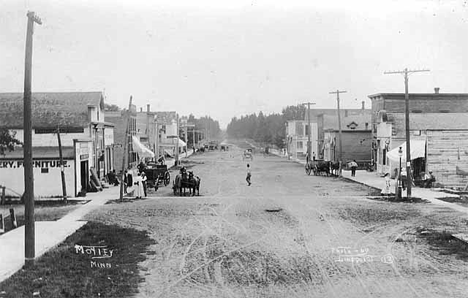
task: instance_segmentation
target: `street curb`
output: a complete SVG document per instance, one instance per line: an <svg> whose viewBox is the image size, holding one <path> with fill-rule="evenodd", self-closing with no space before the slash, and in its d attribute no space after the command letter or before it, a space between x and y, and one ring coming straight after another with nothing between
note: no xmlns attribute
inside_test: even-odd
<svg viewBox="0 0 468 298"><path fill-rule="evenodd" d="M358 184L363 185L376 190L380 190L382 189L366 184L367 183L360 182L356 180L351 179L351 178L341 176L343 177L340 177L344 180L351 182L357 183Z"/></svg>

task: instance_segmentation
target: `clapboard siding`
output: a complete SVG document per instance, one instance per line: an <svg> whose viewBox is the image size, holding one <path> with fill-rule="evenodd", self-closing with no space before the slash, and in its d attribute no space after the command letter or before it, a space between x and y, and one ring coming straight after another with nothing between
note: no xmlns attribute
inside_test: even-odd
<svg viewBox="0 0 468 298"><path fill-rule="evenodd" d="M438 182L447 187L457 188L465 186L468 181L468 129L466 130L436 131L427 131L427 149L428 169L432 170Z"/></svg>

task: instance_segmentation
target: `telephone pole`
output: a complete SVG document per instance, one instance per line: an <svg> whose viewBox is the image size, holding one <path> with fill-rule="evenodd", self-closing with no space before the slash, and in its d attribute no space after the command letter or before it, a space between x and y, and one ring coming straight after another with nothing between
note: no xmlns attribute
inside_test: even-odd
<svg viewBox="0 0 468 298"><path fill-rule="evenodd" d="M24 169L24 184L25 190L24 194L25 210L25 265L28 267L34 266L35 258L35 234L34 211L34 187L33 172L32 141L32 118L31 95L32 65L32 57L33 39L34 23L41 25L42 23L41 19L35 15L35 13L30 11L27 14L28 19L26 40L25 61L24 95Z"/></svg>
<svg viewBox="0 0 468 298"><path fill-rule="evenodd" d="M406 68L401 71L392 71L384 72L384 74L404 74L405 86L405 115L406 137L406 162L407 184L407 199L411 198L412 193L412 189L411 156L410 143L409 112L409 104L408 81L408 75L412 73L421 72L427 72L431 70L409 70Z"/></svg>
<svg viewBox="0 0 468 298"><path fill-rule="evenodd" d="M341 178L342 174L342 135L341 122L340 105L340 101L339 94L341 93L345 93L348 91L344 91L336 90L338 91L330 92L328 93L331 94L336 94L337 96L337 112L338 118L339 138L339 175Z"/></svg>
<svg viewBox="0 0 468 298"><path fill-rule="evenodd" d="M311 132L310 115L310 105L314 105L315 103L310 102L307 102L302 104L303 105L307 105L308 107L307 117L308 119L308 134L307 151L309 160L311 160L312 156L311 151Z"/></svg>
<svg viewBox="0 0 468 298"><path fill-rule="evenodd" d="M67 194L66 185L64 168L63 161L62 147L60 133L60 125L57 129L57 134L59 150L59 154L61 173L61 179L62 185L63 199L66 204L67 201Z"/></svg>
<svg viewBox="0 0 468 298"><path fill-rule="evenodd" d="M130 130L131 114L132 114L131 110L132 104L132 96L130 96L128 109L125 113L126 119L126 126L123 144L123 155L121 176L120 187L120 193L119 198L121 202L123 201L124 191L124 182L127 177L125 177L125 171L128 165L128 159L127 161L128 156L129 136Z"/></svg>
<svg viewBox="0 0 468 298"><path fill-rule="evenodd" d="M175 149L175 165L179 165L179 116L176 112L176 140Z"/></svg>

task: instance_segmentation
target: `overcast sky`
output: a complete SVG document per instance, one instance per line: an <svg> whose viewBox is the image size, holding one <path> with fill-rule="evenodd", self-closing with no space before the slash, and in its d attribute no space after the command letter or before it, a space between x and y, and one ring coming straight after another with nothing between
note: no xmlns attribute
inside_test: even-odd
<svg viewBox="0 0 468 298"><path fill-rule="evenodd" d="M340 89L348 92L341 95L342 107L359 108L363 99L370 108L367 95L384 92L404 92L403 75L383 75L384 71L411 69L431 69L428 73L413 74L410 78L410 92L433 92L433 87L441 87L441 92L468 93L467 77L468 63L468 5L466 0L413 0L391 1L365 0L303 0L212 0L163 1L157 0L0 0L0 92L22 92L24 79L24 57L27 11L32 10L42 18L43 25L35 27L33 63L33 92L62 91L105 91L106 102L126 107L131 94L138 109L150 103L152 111L173 110L184 116L192 113L197 117L208 115L219 121L224 128L232 117L262 111L266 113L280 112L283 107L309 101L322 108L336 108L336 98L328 92Z"/></svg>

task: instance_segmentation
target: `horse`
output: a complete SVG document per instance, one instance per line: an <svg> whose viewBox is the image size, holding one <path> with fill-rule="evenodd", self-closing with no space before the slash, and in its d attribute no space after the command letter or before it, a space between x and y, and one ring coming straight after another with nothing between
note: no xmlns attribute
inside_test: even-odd
<svg viewBox="0 0 468 298"><path fill-rule="evenodd" d="M314 173L314 175L320 175L323 173L327 176L329 176L330 172L330 162L328 161L316 161L313 169Z"/></svg>
<svg viewBox="0 0 468 298"><path fill-rule="evenodd" d="M201 180L200 177L194 175L193 171L189 171L189 176L188 180L189 188L189 193L192 192L192 196L196 196L196 192L198 196L199 195L199 191L200 185Z"/></svg>
<svg viewBox="0 0 468 298"><path fill-rule="evenodd" d="M337 176L339 175L340 163L338 162L330 162L330 171L331 175Z"/></svg>
<svg viewBox="0 0 468 298"><path fill-rule="evenodd" d="M188 179L188 175L186 171L181 171L180 173L175 176L173 184L173 191L175 196L178 192L179 196L180 196L184 195L185 197L186 189L190 187L187 185Z"/></svg>

